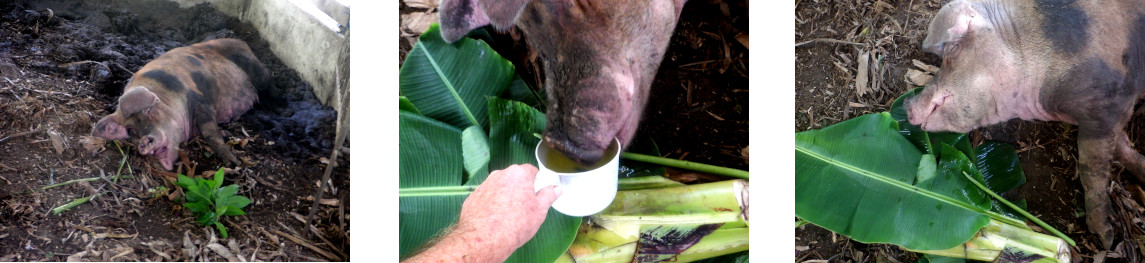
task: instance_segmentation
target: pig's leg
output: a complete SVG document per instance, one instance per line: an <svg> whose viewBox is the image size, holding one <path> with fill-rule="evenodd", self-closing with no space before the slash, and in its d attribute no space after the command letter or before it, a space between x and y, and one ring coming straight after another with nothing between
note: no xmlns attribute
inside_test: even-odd
<svg viewBox="0 0 1145 263"><path fill-rule="evenodd" d="M1138 182L1145 183L1145 157L1136 151L1133 147L1127 136L1127 134L1123 131L1118 133L1117 151L1116 151L1118 160L1121 164L1122 167L1128 170L1136 176Z"/></svg>
<svg viewBox="0 0 1145 263"><path fill-rule="evenodd" d="M1116 136L1111 132L1103 131L1099 132L1085 126L1080 126L1078 143L1079 155L1078 174L1084 188L1087 224L1091 232L1098 235L1104 248L1111 248L1114 235L1109 219L1111 207L1109 201L1109 181L1110 165L1113 156L1109 149L1115 146Z"/></svg>
<svg viewBox="0 0 1145 263"><path fill-rule="evenodd" d="M228 166L237 166L242 165L233 154L230 149L225 143L217 123L216 123L214 111L201 107L195 111L195 120L199 128L200 134L219 158L223 160Z"/></svg>

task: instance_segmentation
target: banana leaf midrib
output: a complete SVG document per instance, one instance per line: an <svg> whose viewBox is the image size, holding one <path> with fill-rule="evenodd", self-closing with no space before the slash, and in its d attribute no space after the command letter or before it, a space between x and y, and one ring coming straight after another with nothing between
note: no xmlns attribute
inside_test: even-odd
<svg viewBox="0 0 1145 263"><path fill-rule="evenodd" d="M460 96L450 79L445 75L444 70L438 64L436 58L432 56L424 45L419 41L416 45L414 50L420 50L416 47L421 47L420 51L425 55L426 59L434 69L434 71L439 77L447 88L455 102L459 104L462 111L467 117L472 125L476 126L480 126L476 119Z"/></svg>
<svg viewBox="0 0 1145 263"><path fill-rule="evenodd" d="M823 162L829 165L833 165L844 169L887 184L900 189L911 191L956 207L986 215L996 219L1013 225L1024 226L1024 222L987 210L972 206L962 201L956 200L947 196L932 192L925 189L883 176L876 173L834 160L805 148L800 145L796 145L796 151Z"/></svg>
<svg viewBox="0 0 1145 263"><path fill-rule="evenodd" d="M431 196L463 195L470 194L477 186L436 186L434 187L426 187L404 188L399 189L399 197Z"/></svg>

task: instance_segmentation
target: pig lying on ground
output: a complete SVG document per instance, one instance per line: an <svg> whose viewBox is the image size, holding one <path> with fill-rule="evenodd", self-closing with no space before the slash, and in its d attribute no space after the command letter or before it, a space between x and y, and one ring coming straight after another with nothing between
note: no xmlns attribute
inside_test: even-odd
<svg viewBox="0 0 1145 263"><path fill-rule="evenodd" d="M115 112L103 118L93 126L92 135L106 139L125 139L129 136L139 138L138 149L142 155L154 155L167 170L171 170L178 155L180 144L197 133L202 134L214 153L229 165L242 165L224 142L217 124L227 122L246 112L258 101L258 91L270 84L270 75L244 42L236 39L218 39L170 50L142 67L127 84Z"/></svg>
<svg viewBox="0 0 1145 263"><path fill-rule="evenodd" d="M454 42L473 29L490 24L503 31L515 23L525 34L542 59L548 96L547 125L543 137L544 142L580 163L593 163L602 158L604 151L615 136L625 148L634 135L648 97L648 91L667 47L680 12L686 0L590 0L576 1L554 0L443 0L440 13L443 39Z"/></svg>
<svg viewBox="0 0 1145 263"><path fill-rule="evenodd" d="M976 1L956 0L942 7L931 24L922 48L943 58L941 72L921 93L905 102L910 122L930 131L967 132L975 128L1018 118L1028 120L1061 121L1078 125L1079 173L1084 188L1088 230L1098 235L1104 248L1112 248L1115 233L1110 223L1109 175L1114 157L1141 182L1145 182L1145 157L1134 150L1124 130L1136 103L1145 90L1145 6L1139 1L1062 1L1040 0L1008 1Z"/></svg>

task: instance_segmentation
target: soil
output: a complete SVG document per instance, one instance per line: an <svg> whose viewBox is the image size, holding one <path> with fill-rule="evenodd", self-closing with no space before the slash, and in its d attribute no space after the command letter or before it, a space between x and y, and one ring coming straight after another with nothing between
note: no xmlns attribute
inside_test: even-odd
<svg viewBox="0 0 1145 263"><path fill-rule="evenodd" d="M930 20L945 1L935 0L891 1L857 1L801 0L796 2L795 37L797 43L809 42L795 47L796 90L794 123L796 132L822 128L863 114L886 111L896 97L914 88L904 77L907 70L915 67L912 59L931 65L940 65L940 57L920 51L920 47ZM1025 185L1002 195L1011 200L1025 200L1030 213L1063 232L1078 243L1073 249L1075 261L1140 262L1140 251L1134 239L1143 233L1139 223L1115 223L1115 231L1120 232L1118 249L1103 251L1096 236L1088 232L1085 221L1082 188L1076 175L1077 155L1077 130L1075 126L1053 122L1012 120L970 132L974 145L987 140L996 140L1014 145L1027 179ZM862 244L813 225L796 228L796 261L825 260L832 262L915 262L922 255L904 251L897 246L881 244ZM1141 222L1141 199L1133 199L1131 193L1140 191L1140 184L1128 173L1114 164L1114 202L1127 204L1116 208L1118 218L1127 222ZM859 58L866 51L873 58L882 58L871 63L872 70L885 69L884 73L871 79L879 88L860 96L855 84ZM1142 116L1136 116L1127 129L1131 139L1138 145L1145 143L1145 136L1142 132Z"/></svg>
<svg viewBox="0 0 1145 263"><path fill-rule="evenodd" d="M264 261L340 261L349 259L349 159L339 158L311 228L304 223L333 149L335 111L317 101L310 86L278 59L251 26L213 10L207 3L184 9L167 0L139 5L124 1L19 1L0 3L0 180L0 261L58 261L69 260L120 261L226 261L230 257ZM225 185L239 184L239 193L253 201L245 210L247 215L223 217L230 238L222 238L215 228L198 225L190 211L182 208L179 189L172 182L176 173L197 176L211 173L223 164L198 137L183 144L177 171L165 172L153 157L138 155L132 139L114 143L89 136L93 123L115 110L116 100L135 71L167 50L215 38L237 38L246 41L272 75L282 97L260 98L261 103L236 121L220 125L236 156L250 163L239 169L228 169ZM73 200L95 195L91 200L56 215L49 211ZM95 180L45 188L54 184L85 177ZM348 154L348 142L340 148ZM131 177L114 180L115 175Z"/></svg>

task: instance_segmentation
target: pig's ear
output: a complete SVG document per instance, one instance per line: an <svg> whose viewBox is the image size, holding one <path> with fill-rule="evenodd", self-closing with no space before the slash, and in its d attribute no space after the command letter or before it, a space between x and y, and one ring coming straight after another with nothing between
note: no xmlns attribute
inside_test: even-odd
<svg viewBox="0 0 1145 263"><path fill-rule="evenodd" d="M159 100L158 96L145 87L139 86L128 89L119 100L118 112L124 116L129 116L147 108L154 106Z"/></svg>
<svg viewBox="0 0 1145 263"><path fill-rule="evenodd" d="M125 127L122 124L122 120L117 112L104 117L93 126L92 135L93 136L111 140L120 139L124 139L128 137Z"/></svg>
<svg viewBox="0 0 1145 263"><path fill-rule="evenodd" d="M922 49L927 52L935 54L941 57L945 57L943 53L949 45L956 45L968 33L972 32L976 28L989 25L982 15L975 7L974 4L964 1L954 1L942 7L931 22L928 29L928 34L922 44Z"/></svg>
<svg viewBox="0 0 1145 263"><path fill-rule="evenodd" d="M493 24L497 28L501 30L508 28L515 22L521 12L530 0L442 0L440 12L440 18L443 38L448 42L453 42L459 39L473 29L489 24Z"/></svg>

